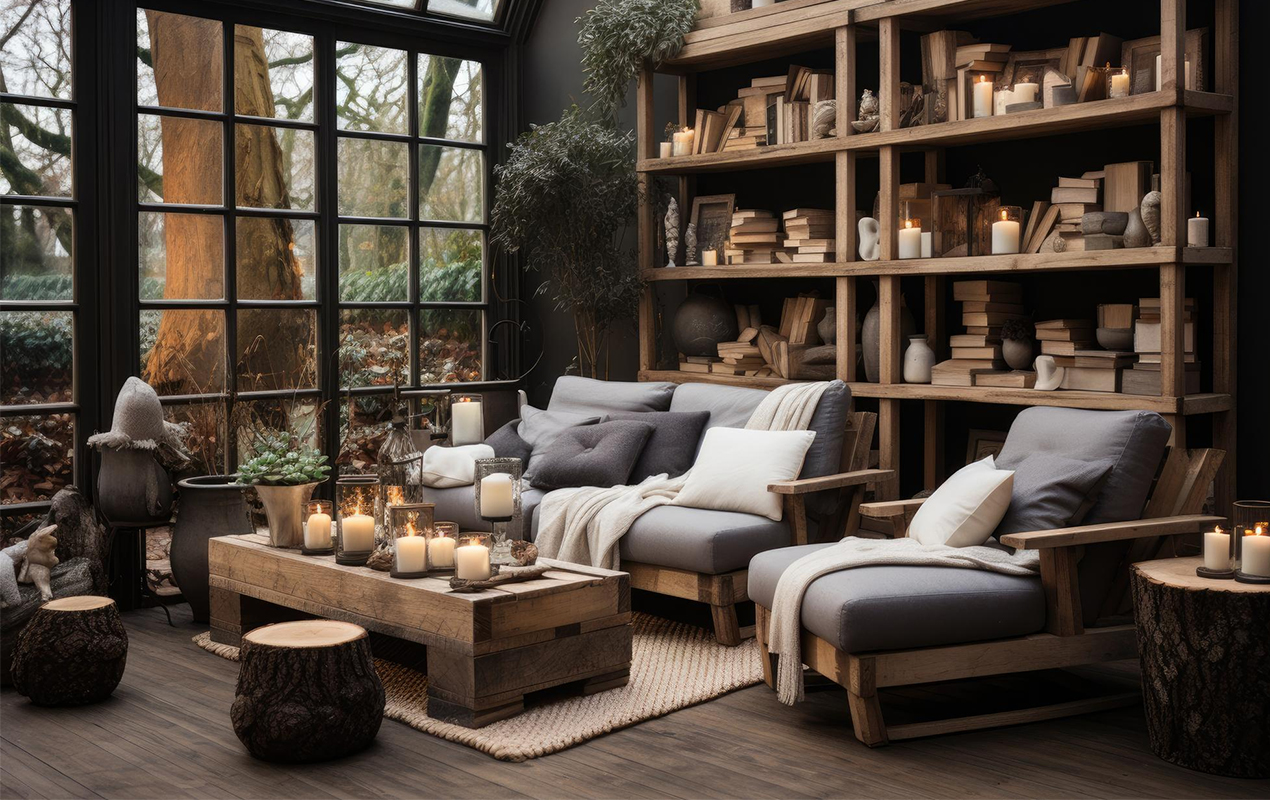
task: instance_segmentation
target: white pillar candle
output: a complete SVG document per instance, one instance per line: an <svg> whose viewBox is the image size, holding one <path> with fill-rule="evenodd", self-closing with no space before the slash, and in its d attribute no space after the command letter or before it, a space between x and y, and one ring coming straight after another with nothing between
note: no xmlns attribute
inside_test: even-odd
<svg viewBox="0 0 1270 800"><path fill-rule="evenodd" d="M1130 93L1130 77L1127 71L1122 69L1119 73L1112 74L1110 84L1109 93L1109 97L1114 98L1127 97Z"/></svg>
<svg viewBox="0 0 1270 800"><path fill-rule="evenodd" d="M332 543L331 534L331 517L327 514L319 512L310 515L306 523L304 537L304 547L309 550L321 550L330 548Z"/></svg>
<svg viewBox="0 0 1270 800"><path fill-rule="evenodd" d="M481 516L487 518L506 518L512 516L514 509L512 476L507 473L493 473L482 478L480 487L481 497Z"/></svg>
<svg viewBox="0 0 1270 800"><path fill-rule="evenodd" d="M483 580L489 578L491 573L489 549L482 544L467 544L456 549L456 577L471 580Z"/></svg>
<svg viewBox="0 0 1270 800"><path fill-rule="evenodd" d="M987 75L981 75L978 81L973 84L972 103L972 118L993 116L993 83L987 79Z"/></svg>
<svg viewBox="0 0 1270 800"><path fill-rule="evenodd" d="M1157 54L1155 58L1155 88L1158 92L1162 87L1162 55ZM1191 89L1190 68L1190 62L1188 58L1185 62L1184 82L1183 88Z"/></svg>
<svg viewBox="0 0 1270 800"><path fill-rule="evenodd" d="M1020 222L1005 218L1005 212L1001 212L1003 217L992 224L992 254L1014 254L1019 252L1020 234Z"/></svg>
<svg viewBox="0 0 1270 800"><path fill-rule="evenodd" d="M397 572L408 573L422 572L426 570L427 539L423 536L412 535L399 537L394 540L395 559Z"/></svg>
<svg viewBox="0 0 1270 800"><path fill-rule="evenodd" d="M672 156L673 142L661 142L660 145L659 154L661 158L667 158Z"/></svg>
<svg viewBox="0 0 1270 800"><path fill-rule="evenodd" d="M1245 535L1242 540L1242 557L1241 570L1244 574L1263 577L1270 577L1270 536L1263 532L1261 535ZM1207 565L1207 551L1205 559Z"/></svg>
<svg viewBox="0 0 1270 800"><path fill-rule="evenodd" d="M673 146L672 151L674 156L678 156L691 155L693 151L694 137L694 133L692 129L688 129L673 134Z"/></svg>
<svg viewBox="0 0 1270 800"><path fill-rule="evenodd" d="M929 232L923 231L921 235L921 258L928 258L932 257L933 249L933 233Z"/></svg>
<svg viewBox="0 0 1270 800"><path fill-rule="evenodd" d="M1031 82L1019 82L1014 85L1010 102L1015 103L1028 103L1037 101L1039 87L1038 84Z"/></svg>
<svg viewBox="0 0 1270 800"><path fill-rule="evenodd" d="M922 228L913 226L912 220L905 220L905 227L898 231L898 255L900 259L920 258L921 254L922 236Z"/></svg>
<svg viewBox="0 0 1270 800"><path fill-rule="evenodd" d="M1204 549L1203 553L1204 565L1206 569L1217 571L1230 570L1230 535L1223 532L1219 529L1204 534Z"/></svg>
<svg viewBox="0 0 1270 800"><path fill-rule="evenodd" d="M1009 88L1004 88L993 92L993 110L992 115L998 116L1002 116L1006 114L1006 106L1013 102L1013 93Z"/></svg>
<svg viewBox="0 0 1270 800"><path fill-rule="evenodd" d="M1188 220L1187 229L1187 246L1192 247L1207 247L1209 243L1209 219L1200 216L1198 211L1195 217Z"/></svg>
<svg viewBox="0 0 1270 800"><path fill-rule="evenodd" d="M346 552L363 552L372 550L374 546L374 532L375 526L373 517L358 513L343 517L341 524L342 550Z"/></svg>
<svg viewBox="0 0 1270 800"><path fill-rule="evenodd" d="M474 400L454 401L451 412L452 422L451 445L458 446L479 443L483 441L482 402Z"/></svg>
<svg viewBox="0 0 1270 800"><path fill-rule="evenodd" d="M718 262L718 254L716 250L703 250L701 253L702 266L717 266Z"/></svg>
<svg viewBox="0 0 1270 800"><path fill-rule="evenodd" d="M429 545L431 556L432 566L441 569L452 569L455 565L456 540L446 536L439 536L432 539Z"/></svg>

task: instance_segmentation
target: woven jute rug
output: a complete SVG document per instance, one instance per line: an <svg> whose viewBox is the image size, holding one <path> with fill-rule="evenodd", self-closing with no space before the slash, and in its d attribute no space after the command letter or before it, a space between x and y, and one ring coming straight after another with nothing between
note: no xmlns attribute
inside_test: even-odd
<svg viewBox="0 0 1270 800"><path fill-rule="evenodd" d="M633 651L630 681L626 686L587 696L568 697L528 708L520 715L476 730L438 721L427 716L427 676L419 672L379 658L375 664L386 691L386 716L421 731L483 751L503 761L521 761L563 750L599 736L762 682L762 671L757 643L753 638L734 648L719 645L708 630L640 613L633 614ZM211 642L208 632L193 637L199 647L227 659L238 660L238 648Z"/></svg>

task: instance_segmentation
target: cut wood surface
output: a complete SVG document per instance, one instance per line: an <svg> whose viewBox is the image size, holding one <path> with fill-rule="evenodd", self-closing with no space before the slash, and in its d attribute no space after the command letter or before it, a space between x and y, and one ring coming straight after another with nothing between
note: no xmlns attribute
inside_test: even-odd
<svg viewBox="0 0 1270 800"><path fill-rule="evenodd" d="M92 610L105 607L114 604L114 600L108 597L85 595L54 599L41 606L42 610L55 611L67 611L71 612Z"/></svg>
<svg viewBox="0 0 1270 800"><path fill-rule="evenodd" d="M349 642L366 636L366 631L359 626L345 622L329 620L314 620L299 622L286 622L263 626L243 635L244 640L274 647L287 648L329 647Z"/></svg>

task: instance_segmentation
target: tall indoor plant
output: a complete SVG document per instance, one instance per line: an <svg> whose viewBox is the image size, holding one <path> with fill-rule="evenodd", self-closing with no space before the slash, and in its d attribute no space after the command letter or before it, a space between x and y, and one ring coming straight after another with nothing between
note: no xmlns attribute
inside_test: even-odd
<svg viewBox="0 0 1270 800"><path fill-rule="evenodd" d="M269 528L270 544L276 547L298 547L303 539L301 505L309 500L318 484L325 479L330 470L326 456L313 449L293 444L291 433L282 432L261 437L255 448L255 456L240 465L237 480L238 485L254 485L265 509Z"/></svg>

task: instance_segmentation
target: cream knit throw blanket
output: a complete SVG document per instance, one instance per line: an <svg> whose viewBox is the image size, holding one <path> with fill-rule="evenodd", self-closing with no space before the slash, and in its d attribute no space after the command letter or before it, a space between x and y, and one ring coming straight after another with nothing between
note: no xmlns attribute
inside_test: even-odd
<svg viewBox="0 0 1270 800"><path fill-rule="evenodd" d="M619 569L618 542L642 514L658 506L672 503L687 481L688 472L672 479L663 474L651 476L638 485L610 487L585 487L555 490L545 496L538 508L538 529L534 540L541 556L609 569ZM828 384L824 381L781 386L769 393L755 409L745 427L749 429L774 430L806 430Z"/></svg>
<svg viewBox="0 0 1270 800"><path fill-rule="evenodd" d="M1014 552L989 546L976 546L957 548L941 545L926 546L913 539L867 539L847 537L833 545L813 552L794 562L781 575L775 592L768 634L768 650L779 656L777 687L779 700L788 705L803 700L804 692L801 652L801 610L803 598L810 584L825 574L857 567L883 565L913 565L986 570L1011 575L1031 575L1039 572L1039 554L1032 549Z"/></svg>

